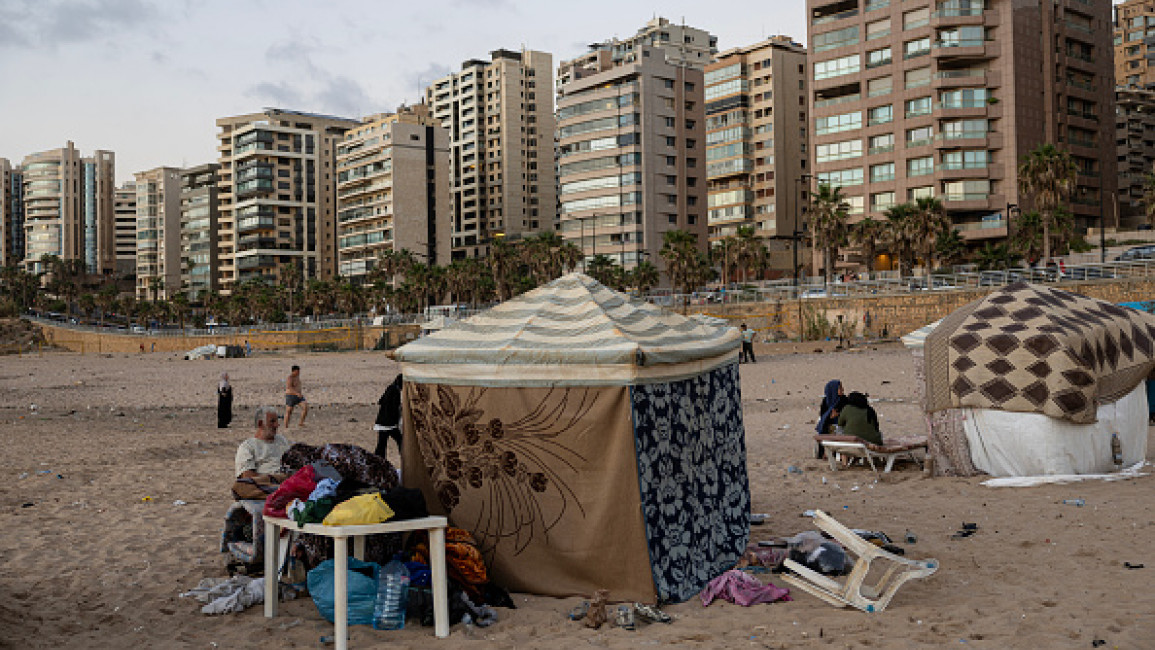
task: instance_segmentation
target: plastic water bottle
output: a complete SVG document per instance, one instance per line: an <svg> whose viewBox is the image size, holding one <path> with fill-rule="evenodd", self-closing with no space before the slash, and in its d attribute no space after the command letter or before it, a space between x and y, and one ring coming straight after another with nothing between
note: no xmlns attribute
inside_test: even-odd
<svg viewBox="0 0 1155 650"><path fill-rule="evenodd" d="M1111 446L1114 464L1117 469L1121 468L1123 463L1123 457L1121 445L1121 441L1119 439L1117 434L1112 433Z"/></svg>
<svg viewBox="0 0 1155 650"><path fill-rule="evenodd" d="M383 567L379 575L378 588L374 609L373 624L374 629L383 630L399 630L404 628L408 599L408 591L410 579L407 567L395 558Z"/></svg>

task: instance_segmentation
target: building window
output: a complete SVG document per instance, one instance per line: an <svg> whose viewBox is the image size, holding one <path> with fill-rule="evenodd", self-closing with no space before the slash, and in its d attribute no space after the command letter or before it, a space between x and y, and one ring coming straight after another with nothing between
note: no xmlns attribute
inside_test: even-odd
<svg viewBox="0 0 1155 650"><path fill-rule="evenodd" d="M908 59L928 54L930 51L930 37L915 39L904 43L904 58Z"/></svg>
<svg viewBox="0 0 1155 650"><path fill-rule="evenodd" d="M872 126L891 122L893 119L893 106L889 104L868 109L868 126Z"/></svg>
<svg viewBox="0 0 1155 650"><path fill-rule="evenodd" d="M907 160L907 178L933 174L934 168L933 157L929 156L917 158Z"/></svg>
<svg viewBox="0 0 1155 650"><path fill-rule="evenodd" d="M895 167L894 163L884 163L870 166L870 181L873 183L891 181L895 179Z"/></svg>
<svg viewBox="0 0 1155 650"><path fill-rule="evenodd" d="M855 54L826 61L816 62L814 65L814 80L819 80L856 73L860 71L861 67L860 55Z"/></svg>

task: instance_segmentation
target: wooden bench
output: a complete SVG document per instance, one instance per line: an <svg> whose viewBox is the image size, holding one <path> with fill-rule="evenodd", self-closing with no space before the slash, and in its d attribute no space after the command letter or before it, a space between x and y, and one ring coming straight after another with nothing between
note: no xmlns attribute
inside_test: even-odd
<svg viewBox="0 0 1155 650"><path fill-rule="evenodd" d="M921 462L914 452L920 449L926 451L928 444L926 436L912 436L892 439L881 445L870 443L854 436L838 435L816 435L815 440L822 445L826 452L832 472L839 470L836 456L848 458L861 458L877 473L875 459L886 460L883 473L889 473L893 467L895 460L900 457L906 456L921 466Z"/></svg>

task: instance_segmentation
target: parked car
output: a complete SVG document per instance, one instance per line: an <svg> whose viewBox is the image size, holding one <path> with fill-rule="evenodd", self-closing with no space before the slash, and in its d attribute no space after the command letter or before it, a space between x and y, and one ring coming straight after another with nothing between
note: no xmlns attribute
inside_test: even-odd
<svg viewBox="0 0 1155 650"><path fill-rule="evenodd" d="M1155 245L1141 245L1129 249L1116 257L1116 261L1134 261L1155 259Z"/></svg>

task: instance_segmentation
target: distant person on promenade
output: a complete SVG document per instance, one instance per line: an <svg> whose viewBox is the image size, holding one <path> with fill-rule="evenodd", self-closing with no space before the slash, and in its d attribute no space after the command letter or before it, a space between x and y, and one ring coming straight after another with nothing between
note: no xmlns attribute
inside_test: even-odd
<svg viewBox="0 0 1155 650"><path fill-rule="evenodd" d="M301 405L301 413L299 426L304 426L308 410L308 405L302 393L300 375L300 366L293 365L286 382L286 386L285 403L287 407L285 419L285 428L287 431L291 423L293 410L297 405Z"/></svg>
<svg viewBox="0 0 1155 650"><path fill-rule="evenodd" d="M739 359L739 363L746 362L756 363L756 359L754 355L753 344L756 333L753 329L749 328L746 323L742 323L740 329L742 341L741 350Z"/></svg>
<svg viewBox="0 0 1155 650"><path fill-rule="evenodd" d="M218 401L217 410L218 428L228 428L231 422L232 418L233 391L229 379L228 373L222 371L218 387Z"/></svg>
<svg viewBox="0 0 1155 650"><path fill-rule="evenodd" d="M387 458L387 443L390 438L396 442L400 458L402 442L401 415L402 374L399 373L381 396L378 403L380 407L374 427L378 435L375 454L383 458Z"/></svg>

